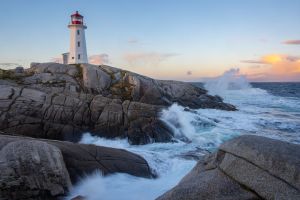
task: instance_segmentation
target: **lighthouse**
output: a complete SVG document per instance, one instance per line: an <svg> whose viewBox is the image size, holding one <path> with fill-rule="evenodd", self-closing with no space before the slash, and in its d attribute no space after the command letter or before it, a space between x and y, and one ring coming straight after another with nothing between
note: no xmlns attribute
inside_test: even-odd
<svg viewBox="0 0 300 200"><path fill-rule="evenodd" d="M87 28L83 21L83 16L78 13L78 11L75 11L77 12L71 15L71 20L68 26L70 30L70 50L68 55L67 56L68 64L73 64L88 63L88 59L87 54L85 36L85 29Z"/></svg>

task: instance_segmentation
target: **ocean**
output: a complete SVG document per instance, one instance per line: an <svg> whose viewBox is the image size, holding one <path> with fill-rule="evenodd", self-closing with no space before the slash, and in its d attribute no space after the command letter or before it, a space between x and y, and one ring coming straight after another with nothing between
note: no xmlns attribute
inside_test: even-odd
<svg viewBox="0 0 300 200"><path fill-rule="evenodd" d="M99 171L82 179L71 191L68 198L78 195L86 196L89 200L97 200L101 199L110 200L150 200L154 199L173 187L180 181L180 179L190 171L196 163L195 159L215 150L222 143L234 137L245 134L250 134L263 136L300 144L300 83L250 83L242 76L224 74L223 76L205 83L192 83L199 87L203 87L207 89L209 94L221 96L225 102L230 103L236 106L239 111L226 111L211 109L188 110L178 104L174 104L161 112L160 118L172 128L177 142L171 143L158 143L139 146L135 145L131 145L124 139L120 139L110 140L94 136L88 133L84 134L80 142L87 144L92 144L117 148L122 148L138 154L145 158L154 172L159 175L157 179L148 179L136 177L125 174L115 174L103 177Z"/></svg>

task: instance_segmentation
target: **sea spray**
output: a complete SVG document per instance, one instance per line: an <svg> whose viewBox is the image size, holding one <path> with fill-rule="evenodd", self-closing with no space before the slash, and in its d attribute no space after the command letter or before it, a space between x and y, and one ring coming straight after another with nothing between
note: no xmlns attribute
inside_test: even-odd
<svg viewBox="0 0 300 200"><path fill-rule="evenodd" d="M254 126L253 122L256 118L245 118L245 115L241 111L231 112L221 110L213 109L202 109L194 110L186 109L181 106L174 104L168 108L163 110L161 116L161 120L168 124L171 128L175 129L183 135L190 141L192 146L195 145L207 151L212 151L216 149L220 144L229 139L235 137L241 133L241 126L243 126L249 131L255 131L257 130ZM181 139L181 135L174 135L175 138Z"/></svg>
<svg viewBox="0 0 300 200"><path fill-rule="evenodd" d="M229 90L238 90L251 88L250 84L249 83L244 75L240 75L240 72L239 68L233 68L229 70L224 72L221 76L207 80L205 83L205 87L211 95L221 95L225 92Z"/></svg>

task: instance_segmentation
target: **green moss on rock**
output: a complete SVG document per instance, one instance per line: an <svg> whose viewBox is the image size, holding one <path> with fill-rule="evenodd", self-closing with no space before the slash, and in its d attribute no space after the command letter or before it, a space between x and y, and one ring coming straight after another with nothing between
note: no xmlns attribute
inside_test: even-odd
<svg viewBox="0 0 300 200"><path fill-rule="evenodd" d="M22 77L15 74L15 72L11 70L6 70L0 69L0 79L11 80L17 81L21 80Z"/></svg>
<svg viewBox="0 0 300 200"><path fill-rule="evenodd" d="M75 73L75 78L77 78L81 80L83 79L83 70L81 66L81 64L69 64L76 67L77 71L76 75Z"/></svg>
<svg viewBox="0 0 300 200"><path fill-rule="evenodd" d="M132 96L131 95L133 87L134 86L130 84L123 81L119 81L118 83L113 84L110 88L110 90L113 95L120 96L122 100L132 100Z"/></svg>

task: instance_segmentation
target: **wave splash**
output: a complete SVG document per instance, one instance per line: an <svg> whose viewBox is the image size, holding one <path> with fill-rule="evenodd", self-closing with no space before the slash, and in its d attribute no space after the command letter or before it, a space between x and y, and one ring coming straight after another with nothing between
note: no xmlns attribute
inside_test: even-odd
<svg viewBox="0 0 300 200"><path fill-rule="evenodd" d="M174 104L168 108L162 111L160 119L165 122L168 126L172 128L175 138L181 141L193 144L196 144L207 151L211 151L218 146L224 141L236 136L236 133L229 131L227 132L228 127L226 127L226 123L230 124L234 122L234 117L230 115L227 111L223 111L212 109L205 109L193 110L187 109L177 104ZM220 115L220 119L216 119L216 115ZM226 122L224 123L220 123L221 121Z"/></svg>
<svg viewBox="0 0 300 200"><path fill-rule="evenodd" d="M206 81L204 87L208 90L210 94L215 95L220 95L229 90L239 90L252 88L248 81L246 77L246 76L240 74L240 72L239 68L233 68L229 70L224 72L223 75L220 76Z"/></svg>
<svg viewBox="0 0 300 200"><path fill-rule="evenodd" d="M126 200L138 200L142 199L147 200L154 199L176 185L182 177L192 169L196 162L193 160L186 160L182 158L181 154L188 149L191 148L182 142L172 143L157 143L140 146L130 145L126 139L116 139L114 140L93 136L89 132L83 135L80 143L91 144L116 148L121 148L138 154L145 158L152 169L159 177L155 179L149 179L137 177L122 173L118 173L106 176L102 176L101 172L95 172L95 173L83 178L72 190L66 199L70 199L79 195L86 197L89 200L97 200L101 199L110 200L117 200L121 199Z"/></svg>

